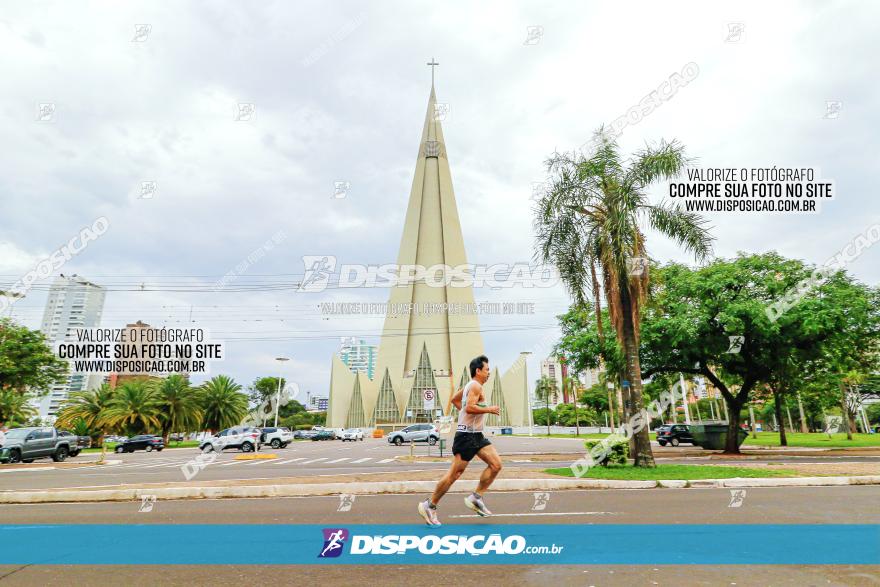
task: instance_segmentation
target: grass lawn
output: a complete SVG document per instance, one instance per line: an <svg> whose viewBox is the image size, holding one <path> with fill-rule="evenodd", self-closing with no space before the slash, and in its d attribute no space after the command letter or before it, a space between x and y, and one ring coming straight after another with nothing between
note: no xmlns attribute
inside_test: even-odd
<svg viewBox="0 0 880 587"><path fill-rule="evenodd" d="M845 433L832 434L830 440L828 435L823 433L789 433L787 435L788 446L817 448L864 447L880 447L880 434L854 434L852 441L847 440ZM744 440L744 445L780 446L778 432L757 432L757 439L753 438L751 434Z"/></svg>
<svg viewBox="0 0 880 587"><path fill-rule="evenodd" d="M180 442L172 441L165 448L195 448L199 446L199 441L193 440L188 440ZM83 450L82 453L101 453L101 448L89 448ZM106 445L108 453L113 452L117 443L109 442Z"/></svg>
<svg viewBox="0 0 880 587"><path fill-rule="evenodd" d="M597 466L590 469L583 477L601 479L634 480L687 480L744 477L751 478L774 477L786 477L797 476L796 471L779 469L774 470L727 466L663 464L653 468L637 468L629 465L623 466L619 465L606 467ZM570 467L545 469L546 473L567 477L575 477Z"/></svg>

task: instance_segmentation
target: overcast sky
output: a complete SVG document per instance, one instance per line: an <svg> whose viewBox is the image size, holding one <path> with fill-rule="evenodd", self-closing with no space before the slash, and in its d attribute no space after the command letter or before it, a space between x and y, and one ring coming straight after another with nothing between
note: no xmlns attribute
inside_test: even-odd
<svg viewBox="0 0 880 587"><path fill-rule="evenodd" d="M240 286L290 283L303 274L302 255L335 255L339 263L391 263L396 259L430 87L429 59L436 58L436 99L449 105L444 131L469 262L493 264L532 259L531 184L543 180L547 156L581 146L598 126L616 119L690 62L699 67L698 76L620 136L622 151L631 152L649 141L679 139L703 167L815 167L836 185L836 198L814 215L712 214L717 256L772 250L819 264L880 218L875 185L880 153L877 67L879 6L872 2L677 3L491 2L208 2L0 2L0 133L5 141L0 164L0 282L10 284L99 216L108 218L110 229L60 270L108 286L103 326L116 327L141 319L155 326L202 326L228 344L228 359L211 371L232 374L242 385L276 370L274 356L287 355L286 376L318 396L328 392L330 359L343 335L360 335L377 342L381 317L322 318L317 304L330 301L386 301L388 290L341 290L304 294L282 289L243 293ZM537 378L537 360L548 354L547 330L569 303L562 285L549 289L475 290L477 300L535 302L535 315L481 319L487 353L504 370L521 350L533 350L529 377ZM208 288L281 230L284 240L222 291L168 291ZM37 287L13 309L13 317L38 328L46 293ZM859 279L875 285L880 277L879 244L848 267ZM692 261L672 244L649 233L649 252L660 260ZM251 120L235 120L240 104L254 104ZM344 199L332 197L338 181L351 183ZM141 198L142 182L156 182L152 198ZM55 109L44 121L37 115L41 103ZM658 184L651 196L662 201L666 186Z"/></svg>

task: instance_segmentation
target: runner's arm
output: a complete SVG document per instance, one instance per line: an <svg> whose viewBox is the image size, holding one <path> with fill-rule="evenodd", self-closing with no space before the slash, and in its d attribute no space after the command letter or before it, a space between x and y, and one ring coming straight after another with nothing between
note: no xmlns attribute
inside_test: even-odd
<svg viewBox="0 0 880 587"><path fill-rule="evenodd" d="M463 394L463 389L459 389L453 396L450 401L454 405L457 410L461 411L461 401Z"/></svg>
<svg viewBox="0 0 880 587"><path fill-rule="evenodd" d="M497 413L499 407L493 406L482 407L478 405L479 399L482 394L482 386L479 386L479 388L471 391L468 395L467 404L465 411L467 413L474 414Z"/></svg>

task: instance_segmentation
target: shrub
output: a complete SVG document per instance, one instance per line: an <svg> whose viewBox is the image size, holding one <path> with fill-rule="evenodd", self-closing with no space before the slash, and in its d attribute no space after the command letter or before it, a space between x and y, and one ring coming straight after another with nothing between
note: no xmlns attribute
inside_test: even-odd
<svg viewBox="0 0 880 587"><path fill-rule="evenodd" d="M627 465L629 456L629 442L625 437L617 435L612 435L602 439L589 439L585 440L585 447L588 453L592 455L597 453L600 449L595 447L602 445L606 447L604 456L595 459L597 464L604 466L613 465Z"/></svg>

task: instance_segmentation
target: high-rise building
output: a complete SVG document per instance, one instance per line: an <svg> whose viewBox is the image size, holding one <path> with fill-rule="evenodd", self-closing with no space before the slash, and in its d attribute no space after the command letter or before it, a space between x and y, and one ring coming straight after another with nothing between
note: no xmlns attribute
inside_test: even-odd
<svg viewBox="0 0 880 587"><path fill-rule="evenodd" d="M70 276L57 276L51 285L42 320L41 331L47 338L50 345L67 340L72 340L76 329L81 328L94 328L99 326L106 293L104 288L74 274ZM45 422L53 421L59 407L71 392L86 390L99 385L103 380L103 375L71 372L66 383L51 386L48 395L40 399L38 407L39 418Z"/></svg>
<svg viewBox="0 0 880 587"><path fill-rule="evenodd" d="M565 375L565 366L556 357L549 357L541 362L541 378L545 377L550 379L554 382L555 392L550 396L549 401L550 407L554 408L560 403L564 401L563 388L563 382ZM547 402L539 401L543 408Z"/></svg>
<svg viewBox="0 0 880 587"><path fill-rule="evenodd" d="M343 363L348 366L351 371L355 373L360 372L366 373L368 378L373 379L376 364L377 354L377 346L367 343L364 339L360 339L355 337L345 337L341 339L339 355Z"/></svg>

